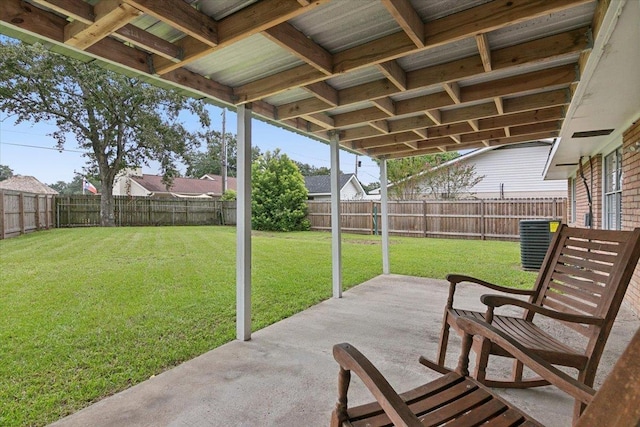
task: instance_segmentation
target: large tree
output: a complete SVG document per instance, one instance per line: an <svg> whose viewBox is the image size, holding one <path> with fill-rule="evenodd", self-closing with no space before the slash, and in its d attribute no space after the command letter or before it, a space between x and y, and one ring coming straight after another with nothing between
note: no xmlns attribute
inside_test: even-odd
<svg viewBox="0 0 640 427"><path fill-rule="evenodd" d="M427 194L431 194L432 198L444 200L456 200L462 198L466 195L472 196L471 189L485 178L482 176L478 176L474 165L460 161L446 166L436 166L427 171L422 177L421 185Z"/></svg>
<svg viewBox="0 0 640 427"><path fill-rule="evenodd" d="M429 194L433 199L451 200L460 199L466 194L470 194L470 189L481 181L485 176L478 176L473 165L462 162L455 162L449 165L443 165L461 155L457 152L449 152L412 157L389 161L387 165L389 183L393 184L389 190L390 197L399 200L418 200L422 194Z"/></svg>
<svg viewBox="0 0 640 427"><path fill-rule="evenodd" d="M305 163L297 161L293 161L296 165L303 176L309 176L330 175L330 168L323 166L319 167Z"/></svg>
<svg viewBox="0 0 640 427"><path fill-rule="evenodd" d="M269 231L285 231L308 230L310 225L307 217L307 204L308 192L304 183L304 178L292 160L277 150L272 153L268 151L252 164L252 224L254 229Z"/></svg>
<svg viewBox="0 0 640 427"><path fill-rule="evenodd" d="M195 149L190 151L185 158L185 162L187 166L186 176L196 178L201 178L204 174L222 175L223 152L222 141L222 132L209 129L209 130L198 133L198 138L202 141L206 141L206 147L205 151ZM237 175L237 140L234 134L225 132L225 139L227 154L227 175L234 177ZM261 154L259 147L253 145L252 150L252 162L256 160Z"/></svg>
<svg viewBox="0 0 640 427"><path fill-rule="evenodd" d="M86 173L99 175L101 183L101 226L115 226L112 190L115 176L121 170L127 167L147 165L152 161L159 163L166 185L170 184L173 177L178 175L177 163L197 144L197 140L180 122L180 113L195 113L203 125L209 124L203 102L187 99L176 92L155 87L137 78L130 77L101 68L95 61L85 62L52 53L42 46L0 41L0 56L2 63L0 70L0 110L16 116L16 122L31 121L54 121L59 129L52 134L59 148L63 148L69 135L73 136L81 149L88 150Z"/></svg>
<svg viewBox="0 0 640 427"><path fill-rule="evenodd" d="M0 181L2 181L12 177L14 174L12 169L8 166L4 165L0 165Z"/></svg>
<svg viewBox="0 0 640 427"><path fill-rule="evenodd" d="M446 153L418 156L391 160L387 161L387 176L388 182L393 185L389 189L389 194L390 198L398 200L417 200L422 191L423 175L433 167L446 161L450 160L459 156L458 152L448 152Z"/></svg>

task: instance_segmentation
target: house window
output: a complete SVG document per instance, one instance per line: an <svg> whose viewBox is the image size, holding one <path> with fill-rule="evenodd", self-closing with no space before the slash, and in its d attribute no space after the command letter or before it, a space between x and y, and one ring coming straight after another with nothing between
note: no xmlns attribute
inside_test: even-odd
<svg viewBox="0 0 640 427"><path fill-rule="evenodd" d="M605 198L604 202L605 228L610 229L621 229L621 217L622 175L622 150L619 148L605 157L604 166L604 178Z"/></svg>

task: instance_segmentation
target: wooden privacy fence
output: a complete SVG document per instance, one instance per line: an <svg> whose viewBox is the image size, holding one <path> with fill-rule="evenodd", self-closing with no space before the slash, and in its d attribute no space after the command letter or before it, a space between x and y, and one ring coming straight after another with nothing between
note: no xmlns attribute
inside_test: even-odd
<svg viewBox="0 0 640 427"><path fill-rule="evenodd" d="M170 225L234 225L236 221L236 201L222 201L211 199L165 198L114 196L115 208L114 212L116 225L121 226ZM96 226L100 225L100 197L93 195L64 195L56 197L55 207L56 227L69 227Z"/></svg>
<svg viewBox="0 0 640 427"><path fill-rule="evenodd" d="M51 228L54 224L53 206L54 204L54 195L37 194L5 190L0 190L0 239L18 236L30 232Z"/></svg>
<svg viewBox="0 0 640 427"><path fill-rule="evenodd" d="M557 219L566 223L566 199L562 198L552 199L502 199L443 201L390 201L388 205L389 233L395 235L422 237L434 237L501 240L519 240L519 221L529 219ZM378 234L380 230L380 221L381 203L377 201L343 201L341 205L341 226L343 231L364 234ZM309 218L312 230L329 230L331 226L330 215L330 201L309 201Z"/></svg>

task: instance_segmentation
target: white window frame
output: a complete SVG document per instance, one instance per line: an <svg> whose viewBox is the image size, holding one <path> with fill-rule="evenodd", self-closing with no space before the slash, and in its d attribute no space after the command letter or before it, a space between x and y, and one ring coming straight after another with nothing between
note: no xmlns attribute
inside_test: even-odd
<svg viewBox="0 0 640 427"><path fill-rule="evenodd" d="M570 193L571 203L570 207L571 211L570 223L575 223L577 220L577 215L576 211L577 207L577 201L576 199L577 195L577 191L576 187L577 183L577 177L571 177L570 182Z"/></svg>
<svg viewBox="0 0 640 427"><path fill-rule="evenodd" d="M604 157L603 171L604 173L603 186L604 194L603 203L604 229L621 229L622 215L621 209L622 189L622 147L620 146Z"/></svg>

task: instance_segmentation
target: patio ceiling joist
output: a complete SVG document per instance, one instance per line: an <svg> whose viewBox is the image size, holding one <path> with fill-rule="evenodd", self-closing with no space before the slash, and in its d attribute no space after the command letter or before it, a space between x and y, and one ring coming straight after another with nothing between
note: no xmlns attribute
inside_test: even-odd
<svg viewBox="0 0 640 427"><path fill-rule="evenodd" d="M570 88L578 81L580 65L591 46L593 27L597 30L607 5L593 0L472 1L466 9L464 3L452 2L434 13L433 6L411 0L383 0L361 3L332 0L303 1L285 0L240 1L224 5L209 0L162 2L147 0L104 0L89 3L83 0L5 0L0 19L7 24L88 53L147 76L188 90L193 94L232 106L251 101L253 114L328 143L330 132L337 132L341 147L376 157L419 154L426 149L449 151L479 143L485 146L519 140L523 127L541 121L543 130L528 135L550 134L549 123L562 121L571 97ZM385 22L385 31L339 44L322 34L319 19L327 19L327 10L336 11L329 19L341 20L340 31L349 32L348 9L373 6L376 23ZM227 52L268 45L278 48L280 66L256 64L240 78L226 72L224 67L237 67ZM454 52L440 53L435 61L428 60L432 52ZM547 21L554 22L552 31L546 30Z"/></svg>

